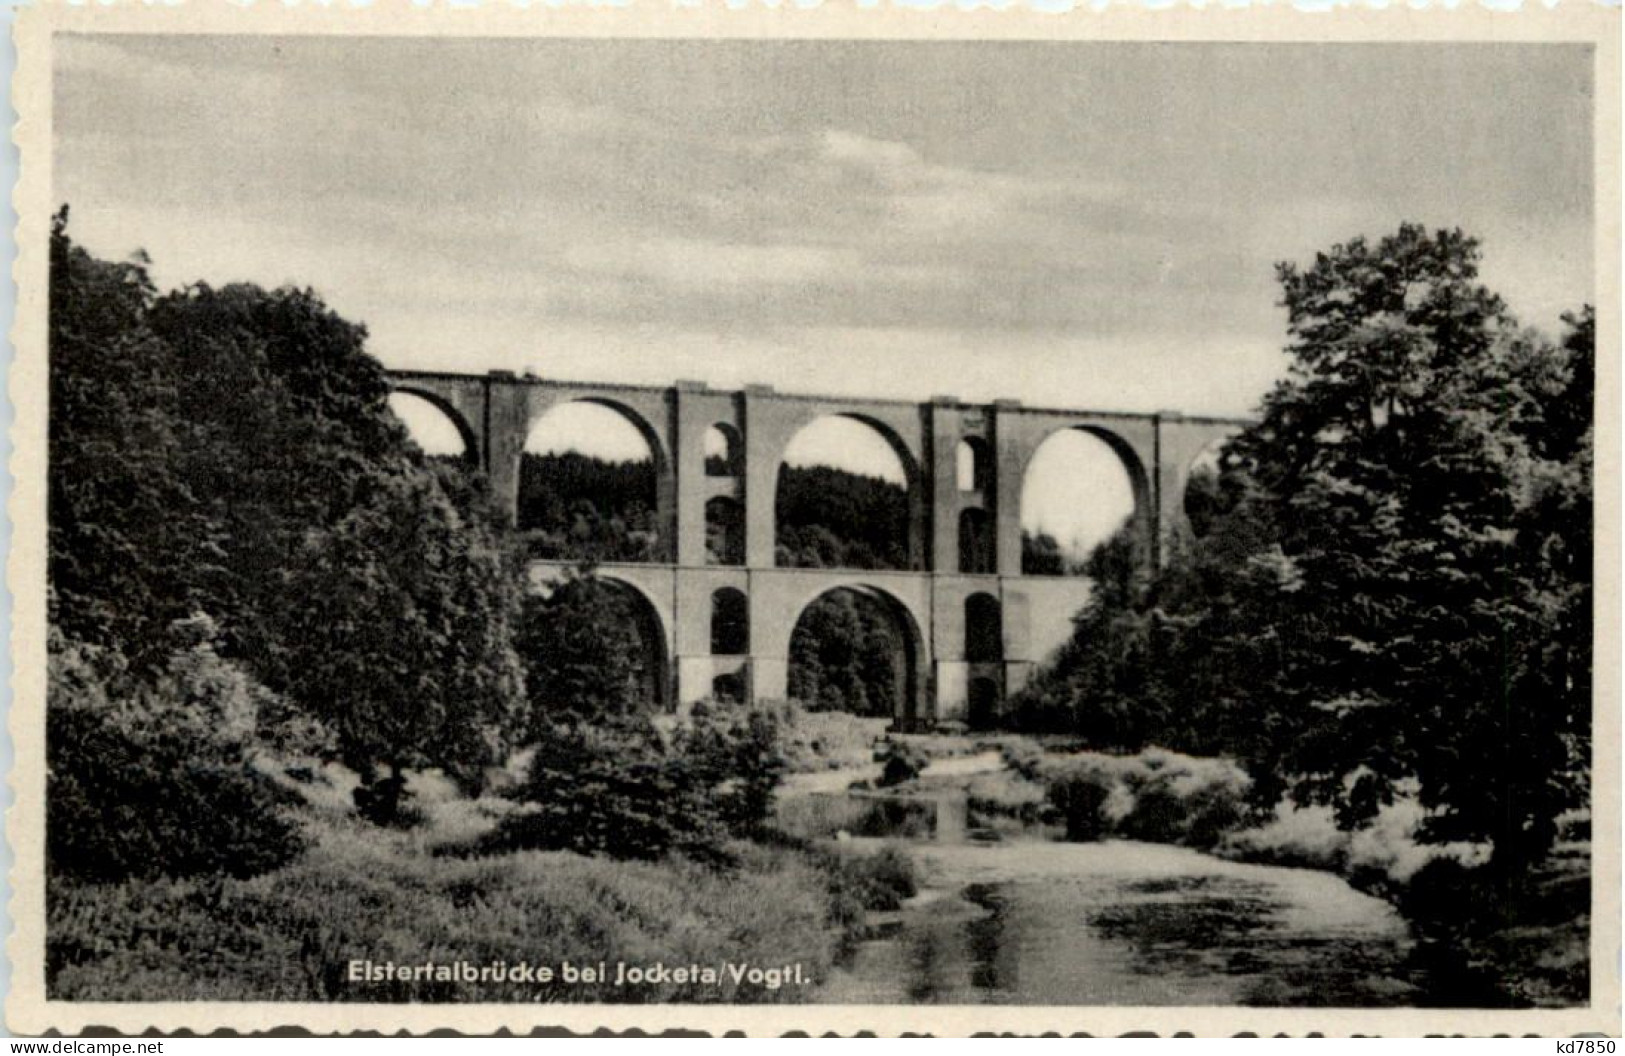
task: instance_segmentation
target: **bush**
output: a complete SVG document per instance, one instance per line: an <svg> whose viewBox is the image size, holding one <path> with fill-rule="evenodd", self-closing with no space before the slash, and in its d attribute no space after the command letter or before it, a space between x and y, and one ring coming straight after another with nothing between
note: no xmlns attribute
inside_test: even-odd
<svg viewBox="0 0 1625 1056"><path fill-rule="evenodd" d="M1128 838L1179 844L1205 849L1213 847L1228 833L1241 827L1247 819L1246 797L1251 780L1236 764L1220 759L1198 759L1152 748L1138 756L1140 765L1128 770L1125 775L1134 803L1119 825L1119 832Z"/></svg>
<svg viewBox="0 0 1625 1056"><path fill-rule="evenodd" d="M675 756L688 760L695 781L729 833L740 838L755 835L773 814L775 795L787 767L783 746L783 720L777 709L757 708L704 700L696 704L688 722L677 728L672 743Z"/></svg>
<svg viewBox="0 0 1625 1056"><path fill-rule="evenodd" d="M518 795L537 809L506 820L493 836L489 851L519 848L566 849L621 858L654 859L675 852L717 863L731 858L724 846L733 838L754 834L769 817L784 764L778 750L778 723L770 713L719 704L704 704L667 738L648 718L629 716L595 725L574 721L552 727L537 747L530 774Z"/></svg>
<svg viewBox="0 0 1625 1056"><path fill-rule="evenodd" d="M583 854L632 859L658 859L675 850L702 857L714 856L727 837L726 827L702 799L687 760L669 755L659 732L647 720L629 718L600 725L569 723L552 727L539 743L528 780L519 797L535 805L534 811L505 820L486 849L494 852L523 848L576 851Z"/></svg>
<svg viewBox="0 0 1625 1056"><path fill-rule="evenodd" d="M1471 867L1451 857L1438 857L1421 867L1392 895L1402 914L1411 922L1418 939L1417 959L1422 968L1445 982L1451 1003L1481 1007L1573 1006L1585 1003L1590 990L1590 877L1585 872L1560 879L1550 862L1526 874L1509 874L1492 866Z"/></svg>
<svg viewBox="0 0 1625 1056"><path fill-rule="evenodd" d="M1101 839L1110 834L1113 825L1107 815L1107 805L1118 783L1113 775L1093 768L1081 768L1061 775L1048 788L1049 799L1063 818L1066 840L1080 842L1089 842Z"/></svg>
<svg viewBox="0 0 1625 1056"><path fill-rule="evenodd" d="M1282 804L1264 824L1226 834L1215 850L1219 855L1236 860L1321 869L1341 874L1366 889L1387 892L1402 890L1428 864L1445 859L1469 869L1482 864L1489 858L1489 845L1465 843L1427 844L1416 839L1427 813L1414 798L1403 798L1381 808L1367 826L1351 831L1340 829L1330 806L1300 807Z"/></svg>
<svg viewBox="0 0 1625 1056"><path fill-rule="evenodd" d="M1028 781L1041 781L1047 756L1041 747L1029 740L1021 739L1010 739L999 746L1005 767Z"/></svg>
<svg viewBox="0 0 1625 1056"><path fill-rule="evenodd" d="M1274 865L1316 869L1344 874L1349 864L1352 834L1339 829L1330 807L1299 807L1283 804L1266 823L1229 834L1216 849L1215 853L1228 859Z"/></svg>
<svg viewBox="0 0 1625 1056"><path fill-rule="evenodd" d="M305 845L296 824L281 808L294 798L251 767L249 743L263 690L203 643L174 656L155 684L142 684L124 675L116 658L98 650L55 640L50 653L47 716L47 852L50 875L110 883L130 877L185 876L220 872L243 878L281 866L295 857Z"/></svg>
<svg viewBox="0 0 1625 1056"><path fill-rule="evenodd" d="M830 900L832 922L841 926L851 940L862 933L864 917L868 912L889 912L899 909L903 901L918 893L918 882L913 862L903 851L887 846L875 854L852 853L821 849L808 851L813 861L825 874Z"/></svg>
<svg viewBox="0 0 1625 1056"><path fill-rule="evenodd" d="M1114 836L1151 842L1172 843L1207 849L1247 822L1246 799L1249 777L1229 760L1199 759L1152 748L1137 756L1115 757L1084 752L1049 767L1026 758L1025 769L1046 779L1049 800L1065 820L1067 839L1087 841Z"/></svg>
<svg viewBox="0 0 1625 1056"><path fill-rule="evenodd" d="M375 825L403 829L409 829L422 825L427 815L411 801L415 794L408 788L405 775L399 772L390 772L358 786L353 790L352 799L358 814Z"/></svg>
<svg viewBox="0 0 1625 1056"><path fill-rule="evenodd" d="M832 769L865 767L873 762L875 745L891 722L889 718L862 717L841 711L809 711L793 701L771 704L757 703L758 708L771 708L779 717L782 730L783 748L789 769L793 772L818 772Z"/></svg>
<svg viewBox="0 0 1625 1056"><path fill-rule="evenodd" d="M899 849L888 846L875 855L863 860L864 870L869 887L875 894L875 900L881 904L871 905L877 909L896 909L903 900L914 897L918 892L918 881L912 859Z"/></svg>
<svg viewBox="0 0 1625 1056"><path fill-rule="evenodd" d="M980 817L1002 817L1019 819L1026 824L1037 824L1054 814L1053 804L1049 800L1044 786L1009 770L975 775L967 786L967 804L973 814Z"/></svg>

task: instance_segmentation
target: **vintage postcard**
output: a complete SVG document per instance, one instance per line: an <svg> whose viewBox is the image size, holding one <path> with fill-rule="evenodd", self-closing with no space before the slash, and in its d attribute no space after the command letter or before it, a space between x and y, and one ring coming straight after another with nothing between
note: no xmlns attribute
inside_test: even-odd
<svg viewBox="0 0 1625 1056"><path fill-rule="evenodd" d="M1619 10L1578 3L1531 10L913 10L881 6L235 5L35 5L18 14L13 546L11 1030L529 1030L540 1027L780 1032L1619 1033Z"/></svg>

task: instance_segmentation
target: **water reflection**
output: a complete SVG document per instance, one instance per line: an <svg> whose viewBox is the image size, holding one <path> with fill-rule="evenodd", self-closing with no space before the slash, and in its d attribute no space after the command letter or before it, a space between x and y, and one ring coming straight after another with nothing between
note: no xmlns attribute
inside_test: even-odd
<svg viewBox="0 0 1625 1056"><path fill-rule="evenodd" d="M966 927L967 944L973 960L970 980L972 985L983 990L1017 992L1019 988L1016 958L1012 954L1015 946L1005 934L1007 901L998 885L973 884L966 887L963 898L984 910L984 915L969 922Z"/></svg>
<svg viewBox="0 0 1625 1056"><path fill-rule="evenodd" d="M1417 1003L1424 987L1409 959L1412 944L1406 926L1388 904L1358 893L1330 874L1224 862L1181 848L1130 843L1067 844L1017 836L996 844L934 840L928 835L906 841L928 882L919 901L905 908L895 935L863 944L819 998L831 1002L1265 1005L1366 1007Z"/></svg>

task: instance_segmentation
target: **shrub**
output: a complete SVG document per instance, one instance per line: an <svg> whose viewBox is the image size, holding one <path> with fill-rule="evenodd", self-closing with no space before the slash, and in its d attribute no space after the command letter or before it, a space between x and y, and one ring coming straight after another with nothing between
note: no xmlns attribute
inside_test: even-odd
<svg viewBox="0 0 1625 1056"><path fill-rule="evenodd" d="M491 851L518 848L561 849L628 859L657 859L676 849L699 856L714 855L728 835L716 811L701 799L693 768L682 757L669 754L660 733L646 720L630 717L596 726L577 722L552 726L538 744L530 775L519 795L536 806L535 811L507 819L494 835Z"/></svg>
<svg viewBox="0 0 1625 1056"><path fill-rule="evenodd" d="M220 872L243 878L278 867L294 858L304 847L297 825L281 808L293 799L250 766L249 739L255 726L255 709L266 692L202 643L174 656L155 684L143 684L124 675L116 659L99 650L55 640L50 654L47 717L47 852L50 875L106 882L132 877L183 876Z"/></svg>
<svg viewBox="0 0 1625 1056"><path fill-rule="evenodd" d="M906 899L918 893L918 880L913 862L906 853L889 846L873 854L855 853L821 849L808 852L826 875L831 899L832 913L836 921L852 932L856 931L864 913L896 911Z"/></svg>
<svg viewBox="0 0 1625 1056"><path fill-rule="evenodd" d="M874 762L874 746L890 723L891 719L858 716L842 711L809 711L794 702L758 703L757 708L771 708L780 719L783 748L789 770L793 772L817 772L833 769L862 767Z"/></svg>
<svg viewBox="0 0 1625 1056"><path fill-rule="evenodd" d="M1029 740L1013 738L1000 745L1000 749L1005 767L1029 781L1041 781L1046 760L1046 754L1040 746Z"/></svg>
<svg viewBox="0 0 1625 1056"><path fill-rule="evenodd" d="M1021 760L1027 771L1046 779L1049 799L1065 821L1067 839L1087 841L1113 836L1209 849L1247 821L1248 776L1230 760L1200 759L1151 748L1137 756L1117 757L1084 752L1050 765L1028 759Z"/></svg>
<svg viewBox="0 0 1625 1056"><path fill-rule="evenodd" d="M1127 770L1125 775L1134 803L1118 827L1123 836L1155 842L1175 843L1206 849L1215 846L1226 834L1240 827L1247 818L1246 797L1251 780L1236 764L1220 759L1200 759L1152 748L1138 756L1139 765Z"/></svg>
<svg viewBox="0 0 1625 1056"><path fill-rule="evenodd" d="M1299 807L1283 804L1266 823L1229 834L1215 850L1221 856L1235 860L1344 873L1349 863L1351 834L1338 829L1330 807Z"/></svg>
<svg viewBox="0 0 1625 1056"><path fill-rule="evenodd" d="M731 856L724 848L731 838L755 833L772 814L774 794L784 766L777 748L778 725L772 714L723 704L705 704L666 738L650 719L633 715L594 725L575 721L553 726L539 744L520 798L535 804L536 810L507 819L494 835L489 849L531 848L564 849L623 858L654 859L675 851L702 860L725 861Z"/></svg>
<svg viewBox="0 0 1625 1056"><path fill-rule="evenodd" d="M905 899L914 897L918 892L918 882L913 861L902 851L889 845L876 854L863 860L863 872L877 902L884 903L870 906L877 909L895 909Z"/></svg>
<svg viewBox="0 0 1625 1056"><path fill-rule="evenodd" d="M967 787L967 802L971 811L978 816L1016 818L1027 824L1039 823L1053 811L1044 786L1008 770L973 776Z"/></svg>
<svg viewBox="0 0 1625 1056"><path fill-rule="evenodd" d="M408 788L405 774L393 770L353 789L352 798L358 814L374 824L386 827L409 829L422 824L426 817L423 811L411 801L416 794Z"/></svg>
<svg viewBox="0 0 1625 1056"><path fill-rule="evenodd" d="M1367 826L1352 831L1340 829L1330 806L1300 807L1282 804L1264 824L1226 834L1216 852L1230 859L1323 869L1344 875L1366 889L1400 891L1428 864L1445 859L1465 868L1477 867L1489 858L1489 845L1465 843L1421 844L1417 838L1427 813L1414 798L1403 798L1381 808Z"/></svg>
<svg viewBox="0 0 1625 1056"><path fill-rule="evenodd" d="M776 709L747 707L721 702L703 701L696 704L688 722L678 727L673 737L672 752L679 759L687 760L692 780L708 795L709 805L730 833L741 838L755 834L773 814L775 795L787 766L782 746L783 719Z"/></svg>
<svg viewBox="0 0 1625 1056"><path fill-rule="evenodd" d="M892 787L917 778L929 764L930 758L922 749L906 740L894 740L885 750L882 773L876 782L879 787Z"/></svg>
<svg viewBox="0 0 1625 1056"><path fill-rule="evenodd" d="M1080 768L1061 775L1050 784L1048 792L1050 800L1064 820L1066 840L1088 842L1098 840L1109 834L1112 826L1105 810L1117 783L1113 775L1094 768Z"/></svg>

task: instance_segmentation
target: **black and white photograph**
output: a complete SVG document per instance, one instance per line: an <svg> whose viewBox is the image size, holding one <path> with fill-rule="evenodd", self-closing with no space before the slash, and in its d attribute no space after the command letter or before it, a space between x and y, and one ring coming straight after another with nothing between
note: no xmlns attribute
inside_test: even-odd
<svg viewBox="0 0 1625 1056"><path fill-rule="evenodd" d="M19 200L22 303L39 341L20 345L11 399L44 442L12 560L20 669L37 657L37 711L12 706L20 768L37 755L38 847L14 842L39 912L17 949L38 948L39 1024L83 1004L128 1030L146 1004L230 1026L237 1006L270 1023L388 1023L392 1008L454 1026L459 1005L550 1023L565 1006L726 1008L897 1009L935 1033L972 1033L1022 1010L1144 1009L1147 1030L1181 1027L1157 1008L1330 1015L1451 1011L1465 1032L1547 1021L1619 1029L1617 880L1617 732L1617 494L1617 439L1617 272L1616 129L1617 9L1563 39L952 39L939 35L619 36L188 28L155 17L103 32L91 10L21 40L36 96L17 133L49 167Z"/></svg>

